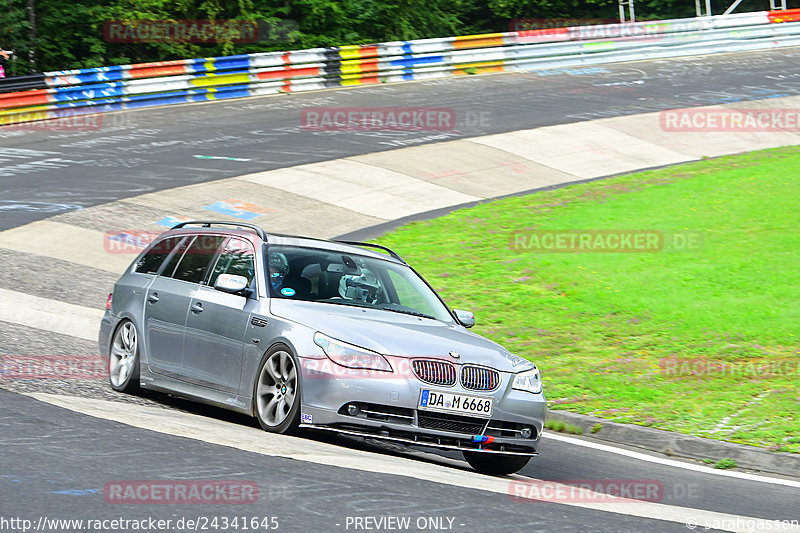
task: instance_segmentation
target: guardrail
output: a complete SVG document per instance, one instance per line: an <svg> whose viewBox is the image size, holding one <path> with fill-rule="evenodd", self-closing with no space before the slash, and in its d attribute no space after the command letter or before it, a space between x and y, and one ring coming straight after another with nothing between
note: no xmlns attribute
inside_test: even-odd
<svg viewBox="0 0 800 533"><path fill-rule="evenodd" d="M0 78L0 93L16 91L21 91L46 87L45 76L47 75L39 73L38 74L18 76L7 78Z"/></svg>
<svg viewBox="0 0 800 533"><path fill-rule="evenodd" d="M0 80L0 125L89 113L339 87L437 78L491 72L526 71L548 68L756 49L800 45L800 9L659 21L548 29L279 52L273 52L50 72L40 75Z"/></svg>

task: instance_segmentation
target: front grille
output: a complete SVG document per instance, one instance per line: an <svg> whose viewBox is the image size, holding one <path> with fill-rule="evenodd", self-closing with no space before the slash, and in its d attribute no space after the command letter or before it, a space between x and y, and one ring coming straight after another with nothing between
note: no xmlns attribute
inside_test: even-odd
<svg viewBox="0 0 800 533"><path fill-rule="evenodd" d="M461 383L464 388L469 390L484 391L488 391L496 389L500 383L500 376L499 372L487 368L471 366L463 366L461 374Z"/></svg>
<svg viewBox="0 0 800 533"><path fill-rule="evenodd" d="M422 382L436 385L447 386L451 386L455 384L456 380L456 371L454 366L448 362L429 360L413 360L412 367L415 374Z"/></svg>
<svg viewBox="0 0 800 533"><path fill-rule="evenodd" d="M420 428L467 434L468 435L477 435L482 433L486 422L478 419L451 415L424 413L418 410L418 424Z"/></svg>

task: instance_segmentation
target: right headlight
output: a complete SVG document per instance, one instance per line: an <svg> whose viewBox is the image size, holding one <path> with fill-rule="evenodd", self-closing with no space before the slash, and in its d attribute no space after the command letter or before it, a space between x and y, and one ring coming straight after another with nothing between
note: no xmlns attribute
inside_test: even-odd
<svg viewBox="0 0 800 533"><path fill-rule="evenodd" d="M538 368L534 367L533 369L516 374L512 384L512 389L524 391L537 394L542 392L543 386Z"/></svg>
<svg viewBox="0 0 800 533"><path fill-rule="evenodd" d="M314 336L314 342L322 348L327 357L335 363L348 368L392 372L393 370L390 363L382 355L357 346L352 345L332 338L317 331Z"/></svg>

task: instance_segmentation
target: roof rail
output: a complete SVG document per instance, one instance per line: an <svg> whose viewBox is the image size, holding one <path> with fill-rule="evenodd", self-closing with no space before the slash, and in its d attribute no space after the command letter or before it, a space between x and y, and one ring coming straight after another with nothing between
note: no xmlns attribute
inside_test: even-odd
<svg viewBox="0 0 800 533"><path fill-rule="evenodd" d="M198 221L190 221L182 222L172 227L173 230L183 228L188 225L199 225L210 229L212 224L217 225L233 226L250 229L256 233L262 240L266 241L267 239L266 234L262 228L254 224L223 221L209 221L202 220Z"/></svg>
<svg viewBox="0 0 800 533"><path fill-rule="evenodd" d="M387 252L394 258L400 261L405 264L407 264L403 258L398 254L389 248L385 246L377 244L354 241L348 241L336 240L331 242L336 242L342 244L357 246L377 248Z"/></svg>

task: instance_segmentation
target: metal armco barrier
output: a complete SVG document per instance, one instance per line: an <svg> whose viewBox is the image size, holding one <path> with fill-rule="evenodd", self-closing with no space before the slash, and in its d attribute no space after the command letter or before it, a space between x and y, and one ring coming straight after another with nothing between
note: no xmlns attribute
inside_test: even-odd
<svg viewBox="0 0 800 533"><path fill-rule="evenodd" d="M195 59L50 72L35 76L0 80L0 125L82 114L174 104L313 90L326 88L417 80L482 73L521 71L642 59L649 59L800 45L800 9L684 19L548 29L339 47Z"/></svg>
<svg viewBox="0 0 800 533"><path fill-rule="evenodd" d="M0 93L20 91L26 90L46 88L45 74L26 75L0 79Z"/></svg>

